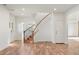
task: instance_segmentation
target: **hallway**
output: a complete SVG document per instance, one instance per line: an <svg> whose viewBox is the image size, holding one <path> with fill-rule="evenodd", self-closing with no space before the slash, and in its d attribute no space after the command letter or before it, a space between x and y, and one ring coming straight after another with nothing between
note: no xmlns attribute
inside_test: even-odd
<svg viewBox="0 0 79 59"><path fill-rule="evenodd" d="M0 5L0 20L1 18L0 27L1 25L0 34L0 55L78 55L79 53L79 40L78 40L79 38L74 39L74 37L79 37L79 15L78 17L79 13L79 5L71 4L72 5L68 4L50 4L52 5L48 4L43 5L39 4L38 5L34 4L23 4L25 5L20 4L16 5L18 4L13 5L15 4L7 4L5 5ZM23 42L27 44L22 44ZM21 41L22 39L22 43ZM67 8L64 8L65 7ZM6 16L3 16L4 15Z"/></svg>

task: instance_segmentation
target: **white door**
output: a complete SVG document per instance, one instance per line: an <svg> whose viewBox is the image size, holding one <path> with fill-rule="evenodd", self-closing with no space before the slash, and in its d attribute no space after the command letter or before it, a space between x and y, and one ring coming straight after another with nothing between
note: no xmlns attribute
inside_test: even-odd
<svg viewBox="0 0 79 59"><path fill-rule="evenodd" d="M57 21L56 24L56 37L55 42L58 43L64 43L64 25L63 21Z"/></svg>

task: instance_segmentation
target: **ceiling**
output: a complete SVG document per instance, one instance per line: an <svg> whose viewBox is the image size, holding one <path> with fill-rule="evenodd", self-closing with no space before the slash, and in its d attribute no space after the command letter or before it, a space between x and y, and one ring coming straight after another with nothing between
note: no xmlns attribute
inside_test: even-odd
<svg viewBox="0 0 79 59"><path fill-rule="evenodd" d="M32 14L38 12L49 12L53 11L57 13L61 13L65 12L71 8L75 6L75 4L7 4L6 6L13 15L18 16L24 16Z"/></svg>

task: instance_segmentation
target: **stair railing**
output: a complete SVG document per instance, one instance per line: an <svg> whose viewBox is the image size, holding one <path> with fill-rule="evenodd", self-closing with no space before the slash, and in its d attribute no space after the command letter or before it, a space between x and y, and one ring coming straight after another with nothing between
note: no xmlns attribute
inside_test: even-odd
<svg viewBox="0 0 79 59"><path fill-rule="evenodd" d="M43 16L42 20L39 21L36 26L34 30L35 33L35 31L40 24L51 14L53 13L50 13L48 14L44 17Z"/></svg>
<svg viewBox="0 0 79 59"><path fill-rule="evenodd" d="M39 21L35 27L34 30L31 31L32 38L34 41L34 37L38 31L36 31L39 25L51 14L53 13L50 13L46 15L46 16L42 18L43 19ZM34 26L33 24L32 26L25 30L24 33L24 41L26 36L25 33L28 31L30 31L28 30Z"/></svg>
<svg viewBox="0 0 79 59"><path fill-rule="evenodd" d="M25 33L26 35L26 32L30 31L32 36L32 31L30 29L35 25L33 25L31 26L25 30L24 31L24 41L26 36Z"/></svg>

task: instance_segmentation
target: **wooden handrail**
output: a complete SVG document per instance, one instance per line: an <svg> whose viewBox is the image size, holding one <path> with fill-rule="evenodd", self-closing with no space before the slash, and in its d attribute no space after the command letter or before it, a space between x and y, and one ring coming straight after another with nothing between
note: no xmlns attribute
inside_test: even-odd
<svg viewBox="0 0 79 59"><path fill-rule="evenodd" d="M53 13L51 13L47 14L42 20L40 20L36 26L33 31L35 31L42 21L46 19L45 18L49 16L49 15ZM32 26L25 30L24 32L25 32L34 26L33 24Z"/></svg>
<svg viewBox="0 0 79 59"><path fill-rule="evenodd" d="M25 30L24 32L25 32L34 26L33 24L32 26Z"/></svg>
<svg viewBox="0 0 79 59"><path fill-rule="evenodd" d="M42 21L45 20L46 16L47 17L51 14L53 13L50 13L48 14L41 20L39 22L36 26L34 30L35 31Z"/></svg>

